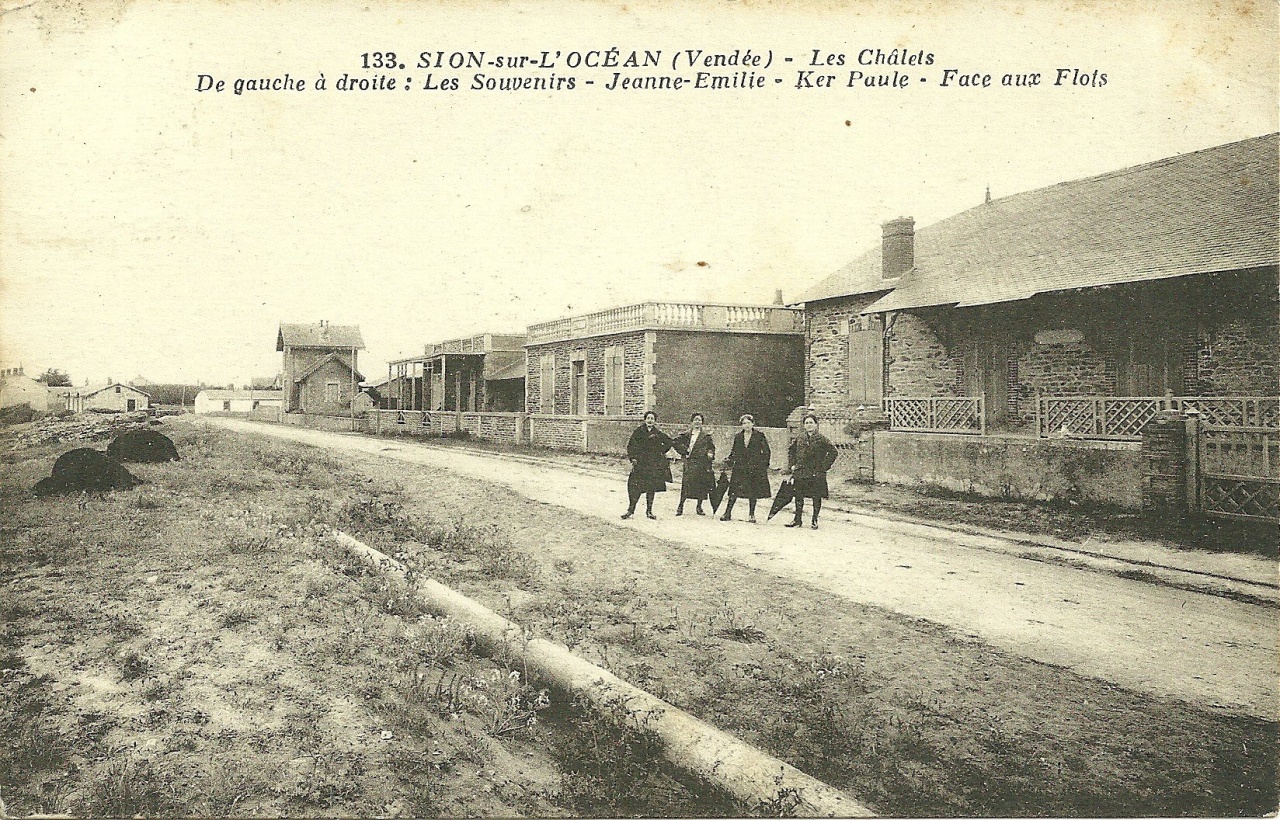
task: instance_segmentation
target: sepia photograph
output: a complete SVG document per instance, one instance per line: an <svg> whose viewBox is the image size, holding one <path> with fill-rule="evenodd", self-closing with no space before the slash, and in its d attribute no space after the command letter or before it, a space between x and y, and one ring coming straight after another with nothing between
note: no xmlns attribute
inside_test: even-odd
<svg viewBox="0 0 1280 820"><path fill-rule="evenodd" d="M1280 9L1275 0L639 0L0 0L0 817L1276 817L1280 803Z"/></svg>

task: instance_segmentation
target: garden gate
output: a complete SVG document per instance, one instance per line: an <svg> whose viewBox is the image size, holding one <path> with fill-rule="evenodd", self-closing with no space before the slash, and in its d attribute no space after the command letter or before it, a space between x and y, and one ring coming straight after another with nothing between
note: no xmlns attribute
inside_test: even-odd
<svg viewBox="0 0 1280 820"><path fill-rule="evenodd" d="M1194 452L1189 460L1194 467L1195 479L1189 483L1189 489L1195 493L1194 506L1207 516L1280 522L1280 428L1273 426L1245 426L1200 422L1193 443Z"/></svg>

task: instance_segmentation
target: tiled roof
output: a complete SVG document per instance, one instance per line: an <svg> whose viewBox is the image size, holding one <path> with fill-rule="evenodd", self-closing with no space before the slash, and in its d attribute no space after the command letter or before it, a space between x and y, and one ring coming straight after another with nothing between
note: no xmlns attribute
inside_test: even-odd
<svg viewBox="0 0 1280 820"><path fill-rule="evenodd" d="M350 363L335 351L318 360L303 372L293 377L294 382L303 382L327 364L331 362L336 362L352 373L357 382L363 382L364 378L362 374L355 370Z"/></svg>
<svg viewBox="0 0 1280 820"><path fill-rule="evenodd" d="M801 302L894 288L866 310L870 312L947 304L974 305L1019 300L1038 293L1276 265L1280 246L1277 177L1280 166L1280 135L1270 134L1081 180L1072 181L991 201L915 232L915 269L895 281L880 280L881 251L878 246L803 294Z"/></svg>
<svg viewBox="0 0 1280 820"><path fill-rule="evenodd" d="M309 347L364 350L365 346L358 326L333 325L328 323L300 324L292 324L282 323L279 327L277 350L281 351L286 347Z"/></svg>
<svg viewBox="0 0 1280 820"><path fill-rule="evenodd" d="M126 384L117 382L106 384L95 384L84 386L77 388L68 388L72 391L69 395L79 395L83 397L87 397L114 387L119 387L126 390L144 395L150 398L150 393L137 387ZM63 388L58 388L59 392Z"/></svg>

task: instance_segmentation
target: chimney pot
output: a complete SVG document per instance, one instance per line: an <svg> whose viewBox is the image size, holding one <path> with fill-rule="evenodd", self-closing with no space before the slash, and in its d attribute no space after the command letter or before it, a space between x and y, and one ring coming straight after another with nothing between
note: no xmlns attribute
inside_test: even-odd
<svg viewBox="0 0 1280 820"><path fill-rule="evenodd" d="M910 217L898 217L882 224L882 277L886 279L897 278L914 268L914 219Z"/></svg>

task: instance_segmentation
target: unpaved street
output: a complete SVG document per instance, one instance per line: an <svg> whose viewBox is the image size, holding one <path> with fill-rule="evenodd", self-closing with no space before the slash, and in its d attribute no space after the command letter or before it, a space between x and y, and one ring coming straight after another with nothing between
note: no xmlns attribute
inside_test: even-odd
<svg viewBox="0 0 1280 820"><path fill-rule="evenodd" d="M399 440L330 433L301 428L218 419L214 423L227 429L271 435L331 449L424 464L504 485L529 498L649 534L812 585L848 599L936 622L1014 653L1133 689L1274 720L1277 712L1276 670L1279 617L1277 609L1038 562L975 547L982 537L860 515L824 512L822 530L787 530L778 518L769 524L725 523L688 514L674 517L675 493L659 496L659 521L618 519L625 506L625 485L615 478Z"/></svg>

